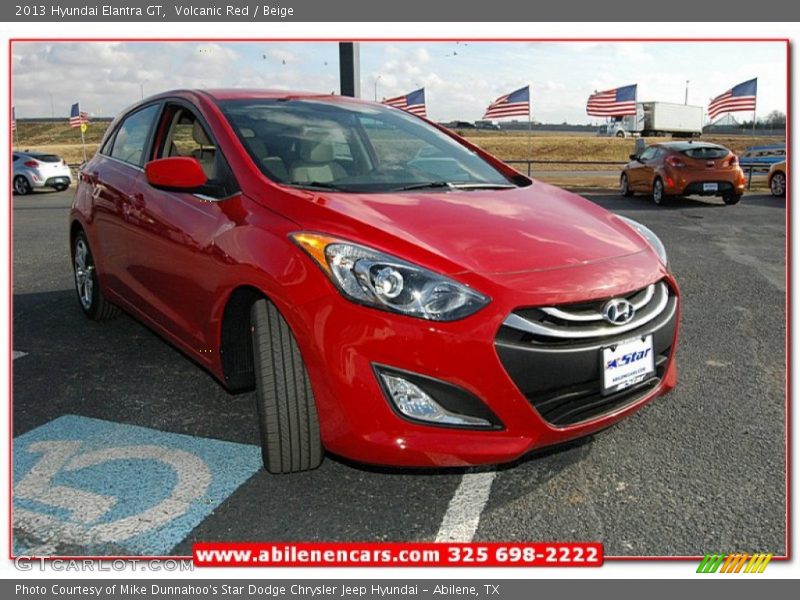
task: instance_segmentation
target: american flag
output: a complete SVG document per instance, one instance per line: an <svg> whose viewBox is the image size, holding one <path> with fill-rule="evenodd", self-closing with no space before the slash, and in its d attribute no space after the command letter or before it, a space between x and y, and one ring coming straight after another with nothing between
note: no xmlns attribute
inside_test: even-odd
<svg viewBox="0 0 800 600"><path fill-rule="evenodd" d="M636 115L636 109L637 84L626 86L595 93L588 98L586 109L587 115L610 117L630 115Z"/></svg>
<svg viewBox="0 0 800 600"><path fill-rule="evenodd" d="M69 124L72 128L76 127L80 127L81 125L89 122L89 117L87 112L80 111L79 103L74 103L71 107L70 113Z"/></svg>
<svg viewBox="0 0 800 600"><path fill-rule="evenodd" d="M424 88L420 88L405 95L384 99L382 103L393 107L402 109L421 117L427 117L426 111L425 92Z"/></svg>
<svg viewBox="0 0 800 600"><path fill-rule="evenodd" d="M15 114L15 107L12 106L11 111L11 131L14 132L17 130L17 124Z"/></svg>
<svg viewBox="0 0 800 600"><path fill-rule="evenodd" d="M499 97L487 107L483 117L484 121L504 117L521 115L530 116L530 98L529 85L507 94Z"/></svg>
<svg viewBox="0 0 800 600"><path fill-rule="evenodd" d="M720 114L725 113L741 111L755 111L756 107L757 83L757 78L741 83L722 94L711 100L708 110L710 120L714 121Z"/></svg>

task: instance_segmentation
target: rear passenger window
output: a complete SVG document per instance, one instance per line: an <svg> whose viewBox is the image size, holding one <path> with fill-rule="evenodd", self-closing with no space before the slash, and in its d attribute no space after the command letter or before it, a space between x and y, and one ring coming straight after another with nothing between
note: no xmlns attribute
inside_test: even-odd
<svg viewBox="0 0 800 600"><path fill-rule="evenodd" d="M159 105L151 105L132 114L126 118L116 132L110 156L127 163L140 167L144 165L146 154L146 146L151 128L159 109Z"/></svg>

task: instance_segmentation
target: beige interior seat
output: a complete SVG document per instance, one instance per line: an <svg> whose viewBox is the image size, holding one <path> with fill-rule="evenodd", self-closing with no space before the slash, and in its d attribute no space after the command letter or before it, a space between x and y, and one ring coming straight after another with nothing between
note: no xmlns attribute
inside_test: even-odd
<svg viewBox="0 0 800 600"><path fill-rule="evenodd" d="M208 179L214 179L216 168L216 150L199 121L195 120L192 129L192 136L195 143L199 145L199 148L193 150L193 156L200 164Z"/></svg>
<svg viewBox="0 0 800 600"><path fill-rule="evenodd" d="M332 182L347 175L345 169L334 161L334 147L332 142L327 140L302 140L298 148L299 160L294 162L291 167L291 181L305 183L316 182L327 183Z"/></svg>
<svg viewBox="0 0 800 600"><path fill-rule="evenodd" d="M286 182L289 178L289 174L285 164L284 160L276 156L267 156L262 159L262 163L270 174L271 173L278 180Z"/></svg>

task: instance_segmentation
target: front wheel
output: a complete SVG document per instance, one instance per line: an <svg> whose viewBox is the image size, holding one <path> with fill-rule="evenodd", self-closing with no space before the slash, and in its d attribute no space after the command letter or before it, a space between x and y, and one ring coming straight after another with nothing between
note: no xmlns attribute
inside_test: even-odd
<svg viewBox="0 0 800 600"><path fill-rule="evenodd" d="M741 200L742 196L741 194L728 194L723 196L723 200L726 205L732 205L736 204Z"/></svg>
<svg viewBox="0 0 800 600"><path fill-rule="evenodd" d="M653 201L656 205L661 206L664 204L666 198L664 190L664 186L662 181L660 178L656 178L653 185L653 191L652 195Z"/></svg>
<svg viewBox="0 0 800 600"><path fill-rule="evenodd" d="M73 263L75 286L80 306L85 315L89 318L97 321L111 319L119 314L119 308L107 300L100 288L93 258L85 234L81 231L75 236L73 244Z"/></svg>
<svg viewBox="0 0 800 600"><path fill-rule="evenodd" d="M784 196L786 191L786 182L785 175L780 172L775 172L770 181L770 190L772 195L777 197Z"/></svg>
<svg viewBox="0 0 800 600"><path fill-rule="evenodd" d="M321 464L323 456L316 406L309 378L296 341L287 323L274 305L264 298L253 305L250 312L257 403L263 464L270 473L277 474L298 472L314 469Z"/></svg>
<svg viewBox="0 0 800 600"><path fill-rule="evenodd" d="M20 195L27 195L31 193L32 189L30 184L27 179L23 176L19 175L14 178L13 183L13 190L15 194Z"/></svg>
<svg viewBox="0 0 800 600"><path fill-rule="evenodd" d="M633 192L629 186L629 181L627 175L623 173L620 178L620 192L622 196L629 197L633 196Z"/></svg>

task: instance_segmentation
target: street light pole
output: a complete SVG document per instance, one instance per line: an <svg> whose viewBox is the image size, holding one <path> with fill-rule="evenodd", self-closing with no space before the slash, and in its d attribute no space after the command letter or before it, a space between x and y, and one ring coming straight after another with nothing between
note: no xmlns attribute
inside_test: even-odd
<svg viewBox="0 0 800 600"><path fill-rule="evenodd" d="M685 105L688 105L688 96L689 86L690 80L686 80L685 97Z"/></svg>
<svg viewBox="0 0 800 600"><path fill-rule="evenodd" d="M381 78L382 76L381 75L377 75L374 82L374 99L377 103L377 99L378 95L377 92L378 82Z"/></svg>

